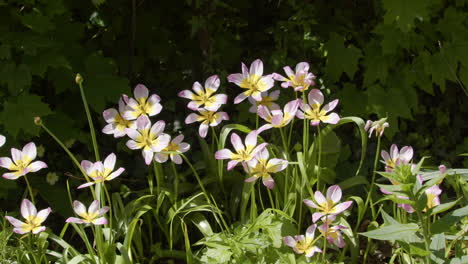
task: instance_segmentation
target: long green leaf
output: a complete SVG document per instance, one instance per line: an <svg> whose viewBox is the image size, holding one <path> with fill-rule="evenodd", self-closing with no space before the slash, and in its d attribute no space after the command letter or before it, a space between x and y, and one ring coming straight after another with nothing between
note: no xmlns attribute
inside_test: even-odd
<svg viewBox="0 0 468 264"><path fill-rule="evenodd" d="M394 224L382 227L378 229L358 234L368 237L372 239L381 240L404 240L410 238L419 228L417 224L412 223L410 224Z"/></svg>

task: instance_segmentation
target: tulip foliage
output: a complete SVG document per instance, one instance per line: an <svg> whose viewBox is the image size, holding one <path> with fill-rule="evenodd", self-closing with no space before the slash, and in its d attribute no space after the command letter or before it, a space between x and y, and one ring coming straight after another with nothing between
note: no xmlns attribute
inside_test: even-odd
<svg viewBox="0 0 468 264"><path fill-rule="evenodd" d="M46 170L54 161L37 161L36 143L27 143L22 150L11 148L11 157L0 157L0 166L4 168L3 179L25 184L25 194L18 211L24 220L15 219L17 212L7 212L5 219L12 225L4 226L10 233L10 240L18 239L18 253L3 258L28 263L270 263L367 263L371 258L382 263L440 263L464 261L467 207L466 200L449 198L446 194L454 186L450 184L468 171L461 169L448 169L442 164L436 169L424 165L425 156L416 161L417 153L411 146L399 147L393 143L388 151L380 149L385 129L391 126L386 117L375 121L340 115L340 101L334 93L319 87L308 62L298 62L294 72L290 66L284 66L284 73L266 73L262 60L257 59L248 66L241 62L241 72L228 75L225 81L216 75L207 78L203 85L196 81L190 89L178 91L178 96L187 103L185 124L181 130L171 126L174 120L161 119L165 100L141 83L135 86L132 97L123 94L116 103L117 107L104 110L102 114L103 127L95 130L86 99L86 87L81 76L76 79L88 119L94 157L80 161L54 133L42 119L36 117L35 122L60 146L78 172L67 184L70 209L65 220L51 207L37 211L36 205L44 208L45 200L35 192L30 180L38 170ZM330 161L330 142L337 141L339 132L345 124L353 124L362 147L354 150L361 157L350 171L334 171ZM229 107L238 104L250 105L249 112L256 120L255 124L240 124L230 118ZM103 159L95 131L100 131L116 144L126 147L121 154L115 149ZM377 140L373 167L366 165L367 142ZM233 100L220 91L233 89L237 95ZM391 247L389 256L378 255L383 246ZM125 163L118 159L124 152L132 158ZM337 173L345 174L344 181L337 180ZM145 172L136 174L135 163ZM7 140L2 135L0 145Z"/></svg>

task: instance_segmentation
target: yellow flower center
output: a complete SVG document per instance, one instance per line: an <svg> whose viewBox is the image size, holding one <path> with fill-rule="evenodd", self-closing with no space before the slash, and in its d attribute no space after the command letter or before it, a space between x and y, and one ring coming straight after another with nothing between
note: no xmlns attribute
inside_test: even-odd
<svg viewBox="0 0 468 264"><path fill-rule="evenodd" d="M326 202L322 203L319 204L319 210L325 214L333 213L335 211L334 208L335 204L332 200L328 199L326 199Z"/></svg>
<svg viewBox="0 0 468 264"><path fill-rule="evenodd" d="M261 177L266 177L270 176L269 172L267 168L267 160L261 159L262 160L258 160L258 162L254 168L251 168L251 170L252 176L260 178Z"/></svg>
<svg viewBox="0 0 468 264"><path fill-rule="evenodd" d="M152 109L152 108L151 104L147 100L147 98L139 98L138 101L139 104L136 107L135 111L137 116L141 115L145 115L150 113Z"/></svg>
<svg viewBox="0 0 468 264"><path fill-rule="evenodd" d="M257 101L256 103L257 107L260 105L262 105L269 108L272 106L272 102L274 101L272 97L268 96L265 96L264 98L263 96L261 101Z"/></svg>
<svg viewBox="0 0 468 264"><path fill-rule="evenodd" d="M305 83L305 80L306 74L300 74L300 75L296 77L295 75L288 76L290 80L293 87L295 88L301 86L303 87L302 91L304 91L308 89L309 88L309 84Z"/></svg>
<svg viewBox="0 0 468 264"><path fill-rule="evenodd" d="M202 115L199 117L199 121L204 121L205 119L208 123L212 123L218 118L218 114L216 112L210 111L204 111L200 113Z"/></svg>
<svg viewBox="0 0 468 264"><path fill-rule="evenodd" d="M250 161L253 157L250 149L246 149L244 150L240 150L237 154L233 154L232 156L232 160L243 161Z"/></svg>
<svg viewBox="0 0 468 264"><path fill-rule="evenodd" d="M129 128L132 121L126 120L118 113L117 113L114 118L114 121L118 130L122 131L126 128Z"/></svg>
<svg viewBox="0 0 468 264"><path fill-rule="evenodd" d="M40 227L40 226L42 222L40 218L36 216L30 216L26 218L26 223L23 225L22 226L23 231L29 232L33 232L34 229Z"/></svg>
<svg viewBox="0 0 468 264"><path fill-rule="evenodd" d="M320 110L320 105L318 104L314 104L311 109L308 109L304 114L306 119L309 119L316 122L321 120L326 116L326 112L324 110Z"/></svg>
<svg viewBox="0 0 468 264"><path fill-rule="evenodd" d="M84 222L89 223L90 223L95 220L98 215L98 212L90 213L85 212L80 215L83 219Z"/></svg>
<svg viewBox="0 0 468 264"><path fill-rule="evenodd" d="M240 84L240 87L246 89L245 95L248 96L256 92L261 92L265 90L266 86L266 84L262 81L261 80L261 76L257 75L250 75L249 77L242 80Z"/></svg>
<svg viewBox="0 0 468 264"><path fill-rule="evenodd" d="M296 243L295 247L299 253L303 253L311 249L313 245L313 240L311 238L307 238L307 236L305 239Z"/></svg>
<svg viewBox="0 0 468 264"><path fill-rule="evenodd" d="M150 149L152 145L157 145L157 139L155 134L151 133L149 129L144 129L140 131L140 135L141 134L136 140L138 148L142 148L146 150Z"/></svg>
<svg viewBox="0 0 468 264"><path fill-rule="evenodd" d="M176 152L180 150L178 149L180 149L178 144L171 142L169 144L163 151L172 151Z"/></svg>

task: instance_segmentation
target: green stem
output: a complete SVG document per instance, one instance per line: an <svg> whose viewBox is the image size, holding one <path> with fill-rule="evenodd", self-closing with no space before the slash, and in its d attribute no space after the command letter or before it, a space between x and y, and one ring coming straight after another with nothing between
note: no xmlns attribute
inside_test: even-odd
<svg viewBox="0 0 468 264"><path fill-rule="evenodd" d="M372 195L374 191L375 184L375 180L377 168L380 149L381 143L381 138L379 135L378 138L375 156L374 160L374 164L370 187L364 204L364 210L363 210L361 215L358 216L358 220L356 226L358 227L367 210L369 204L371 204L370 209L371 207L372 218L375 219L376 215L372 199Z"/></svg>
<svg viewBox="0 0 468 264"><path fill-rule="evenodd" d="M284 203L286 203L288 194L289 194L289 165L286 169L285 177L284 194ZM289 151L287 143L287 140L284 134L283 128L280 128L279 130L280 132L283 144L284 151L286 156L286 158L289 162Z"/></svg>
<svg viewBox="0 0 468 264"><path fill-rule="evenodd" d="M267 191L271 205L272 208L275 209L275 204L272 196L271 191L268 187L267 190Z"/></svg>
<svg viewBox="0 0 468 264"><path fill-rule="evenodd" d="M319 147L317 166L318 166L317 177L317 189L320 189L319 182L320 184L321 170L321 163L322 149L322 145L321 132L320 125L317 126L318 134L318 149Z"/></svg>
<svg viewBox="0 0 468 264"><path fill-rule="evenodd" d="M28 179L26 175L24 175L24 178L26 182L28 190L29 193L31 198L31 202L35 205L35 200L31 186Z"/></svg>
<svg viewBox="0 0 468 264"><path fill-rule="evenodd" d="M157 169L158 164L155 162L157 161L153 161L153 166L154 174L156 181L156 189L157 195L159 195L161 191L161 183L162 181L160 173L158 171L158 167Z"/></svg>
<svg viewBox="0 0 468 264"><path fill-rule="evenodd" d="M86 97L84 91L82 83L82 81L78 82L78 83L80 90L80 92L83 103L87 117L91 135L95 157L96 161L99 161L100 159L96 137L94 127L91 116Z"/></svg>
<svg viewBox="0 0 468 264"><path fill-rule="evenodd" d="M174 176L174 201L177 201L179 189L179 176L176 168L173 162L171 162L171 165Z"/></svg>
<svg viewBox="0 0 468 264"><path fill-rule="evenodd" d="M108 207L109 205L109 229L112 230L113 212L111 199L108 191L107 188L104 183L102 183L103 189L104 187L104 192L106 196ZM108 232L110 233L110 239L112 242L112 232Z"/></svg>

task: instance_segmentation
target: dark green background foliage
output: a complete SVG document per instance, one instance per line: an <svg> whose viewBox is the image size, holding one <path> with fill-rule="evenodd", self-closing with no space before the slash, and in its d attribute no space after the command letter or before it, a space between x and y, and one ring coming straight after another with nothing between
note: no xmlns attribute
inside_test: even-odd
<svg viewBox="0 0 468 264"><path fill-rule="evenodd" d="M69 211L64 189L66 179L75 175L77 170L56 144L33 123L33 117L41 116L48 127L82 159L92 159L91 144L86 118L74 79L76 72L83 75L85 89L96 125L99 130L105 125L101 114L105 108L116 106L120 93L131 94L131 87L138 83L143 83L163 98L164 111L157 117L167 121L170 131L178 127L174 122L178 121L183 126L186 101L176 97L178 91L189 88L194 81L203 81L214 73L222 77L222 90L230 95L230 103L240 89L226 82L227 73L240 72L240 62L250 63L257 58L264 60L266 73L282 72L282 66L308 61L319 80L318 86L325 88L329 98L340 98L339 113L343 116L356 115L364 118L389 117L390 127L386 132L385 149L393 142L399 145L413 145L417 158L427 155L432 156L433 165L464 166L457 155L467 151L468 19L468 0L402 0L362 1L340 0L313 1L297 0L253 1L249 0L221 1L82 0L0 0L0 134L7 135L7 145L1 149L2 156L8 155L9 147L18 147L32 140L46 153L40 158L49 164L48 171L57 172L61 180L51 187L45 181L46 169L30 177L37 189L56 211L65 214ZM127 169L126 177L113 185L118 190L122 183L137 185L146 169L138 152L130 152L124 146L124 141L99 133L98 138L103 156L114 151ZM348 177L347 166L359 158L359 140L345 130L339 133L342 144L338 167L345 173L340 178ZM17 186L24 183L0 179L0 198L5 209L16 210L16 203L7 204L3 201L18 199L21 195ZM251 128L255 117L247 112L248 102L237 106L229 105L224 109L231 114L232 123L250 122ZM195 125L181 128L194 148L191 153L199 151ZM282 103L292 98L292 92L282 89ZM80 182L73 179L73 187Z"/></svg>

